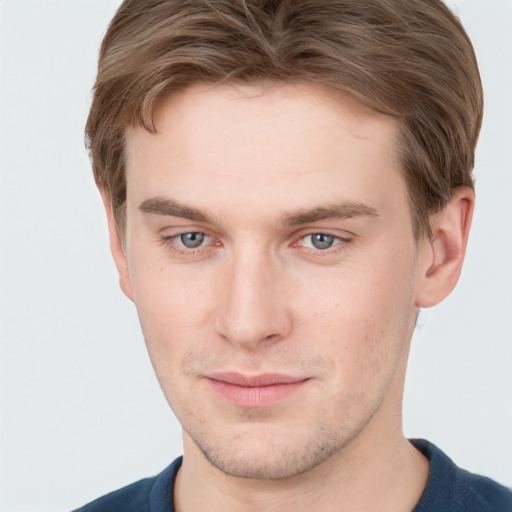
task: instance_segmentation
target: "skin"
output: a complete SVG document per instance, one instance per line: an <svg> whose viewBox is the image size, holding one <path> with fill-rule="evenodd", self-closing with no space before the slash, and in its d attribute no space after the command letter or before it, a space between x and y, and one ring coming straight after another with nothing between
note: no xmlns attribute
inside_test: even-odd
<svg viewBox="0 0 512 512"><path fill-rule="evenodd" d="M414 240L406 185L402 177L396 151L397 121L368 110L354 98L319 86L303 85L209 87L201 84L161 102L155 112L156 136L139 127L127 129L127 227L122 242L110 214L109 198L104 194L111 235L111 244L123 291L136 305L152 363L167 400L184 428L184 462L174 487L177 511L213 510L341 510L411 511L420 497L428 475L428 462L402 436L401 405L407 358L418 308L431 306L446 297L459 277L475 198L470 189L458 189L449 205L432 220L432 240ZM237 372L249 377L274 372L305 380L295 392L269 405L239 406L217 392L209 377L216 372ZM196 248L186 248L180 234L203 233L203 242ZM319 249L314 234L327 234L333 246Z"/></svg>

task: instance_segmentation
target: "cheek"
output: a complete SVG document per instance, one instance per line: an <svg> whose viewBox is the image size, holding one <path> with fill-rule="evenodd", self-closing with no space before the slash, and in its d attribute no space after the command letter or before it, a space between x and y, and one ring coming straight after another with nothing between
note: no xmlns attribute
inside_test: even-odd
<svg viewBox="0 0 512 512"><path fill-rule="evenodd" d="M204 304L207 287L203 281L186 279L184 283L167 269L160 267L137 269L132 278L135 302L149 357L162 390L171 408L179 418L183 418L184 415L195 414L193 409L188 406L191 382L183 374L183 362L193 360L197 347L209 335L205 331L209 326L208 309Z"/></svg>
<svg viewBox="0 0 512 512"><path fill-rule="evenodd" d="M345 384L351 381L360 382L366 379L377 379L392 372L408 348L408 344L414 325L416 314L414 306L414 270L411 264L412 258L403 257L397 262L399 256L389 253L367 265L361 264L340 268L338 272L322 279L317 277L314 295L304 296L300 304L299 329L311 343L309 349L322 348L330 357L331 368ZM307 284L303 281L297 288L306 288Z"/></svg>
<svg viewBox="0 0 512 512"><path fill-rule="evenodd" d="M332 366L330 373L345 381L358 380L382 373L394 363L407 345L407 333L415 316L412 297L413 287L411 259L389 250L372 255L368 260L348 261L337 268L306 266L281 272L273 299L293 316L293 328L290 340L281 347L287 353L301 352L320 356ZM216 338L213 327L223 284L221 268L194 263L181 266L148 259L148 251L140 254L132 250L130 272L135 302L151 359L159 378L172 379L180 365L207 344L219 351L226 349Z"/></svg>
<svg viewBox="0 0 512 512"><path fill-rule="evenodd" d="M197 271L197 275L189 272L184 276L171 267L149 262L143 265L131 267L131 279L135 303L151 360L158 373L165 373L165 367L174 366L183 358L183 354L193 349L193 345L205 338L211 321L213 301L209 298L213 285L205 279L205 274Z"/></svg>

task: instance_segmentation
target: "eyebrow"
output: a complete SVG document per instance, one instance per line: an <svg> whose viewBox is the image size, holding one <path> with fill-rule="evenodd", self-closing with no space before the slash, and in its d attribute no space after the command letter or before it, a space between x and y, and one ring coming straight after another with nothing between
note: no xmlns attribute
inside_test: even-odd
<svg viewBox="0 0 512 512"><path fill-rule="evenodd" d="M328 205L309 209L299 209L284 213L280 215L278 224L282 224L288 226L295 226L330 219L347 219L355 217L371 217L375 218L379 216L377 210L371 206L360 202L342 200ZM139 210L144 213L183 218L197 222L214 223L214 221L208 213L200 209L182 204L175 200L169 198L159 197L154 197L141 202L139 206Z"/></svg>
<svg viewBox="0 0 512 512"><path fill-rule="evenodd" d="M160 197L156 197L142 201L139 206L139 210L145 213L167 216L179 217L198 222L212 222L207 213L199 209L184 205L172 199Z"/></svg>
<svg viewBox="0 0 512 512"><path fill-rule="evenodd" d="M304 209L293 211L288 213L282 214L280 219L283 224L290 226L295 226L330 219L347 219L355 217L371 217L375 218L379 216L377 210L371 206L359 202L349 201L341 201L330 205L309 209Z"/></svg>

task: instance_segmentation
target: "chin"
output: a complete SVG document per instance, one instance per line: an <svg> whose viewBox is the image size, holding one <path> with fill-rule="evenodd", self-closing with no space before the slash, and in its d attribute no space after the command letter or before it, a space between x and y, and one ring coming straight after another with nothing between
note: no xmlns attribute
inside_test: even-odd
<svg viewBox="0 0 512 512"><path fill-rule="evenodd" d="M314 458L307 455L301 458L297 457L297 454L289 453L285 451L279 454L275 453L235 453L231 452L220 454L214 451L208 450L200 447L201 451L210 464L230 477L263 480L273 480L290 478L306 472L322 463L325 459Z"/></svg>
<svg viewBox="0 0 512 512"><path fill-rule="evenodd" d="M289 432L270 432L266 429L256 431L235 434L230 441L211 440L200 436L189 435L210 464L227 475L240 478L268 480L285 479L300 475L320 465L341 449L350 440L332 436L322 435L318 432L308 439L295 436Z"/></svg>

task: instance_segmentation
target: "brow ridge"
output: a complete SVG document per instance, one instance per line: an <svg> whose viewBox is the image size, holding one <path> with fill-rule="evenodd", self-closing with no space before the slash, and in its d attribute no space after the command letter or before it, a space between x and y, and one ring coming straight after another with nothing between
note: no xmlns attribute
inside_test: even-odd
<svg viewBox="0 0 512 512"><path fill-rule="evenodd" d="M289 226L293 226L331 219L346 219L363 216L375 218L379 216L377 210L371 206L359 202L349 201L344 201L338 204L334 204L310 209L299 210L281 215L280 221L284 224Z"/></svg>
<svg viewBox="0 0 512 512"><path fill-rule="evenodd" d="M295 226L330 219L346 219L363 216L370 217L378 217L379 215L376 209L363 203L354 201L341 201L341 202L319 207L300 209L284 213L279 216L278 224L282 224L288 226ZM140 203L139 210L145 213L158 215L178 217L198 222L212 223L211 217L203 210L185 205L173 199L162 197L155 197L144 200Z"/></svg>
<svg viewBox="0 0 512 512"><path fill-rule="evenodd" d="M199 222L211 222L209 216L202 210L182 204L172 199L161 197L154 197L141 202L139 206L139 210L145 213L167 216L179 217Z"/></svg>

